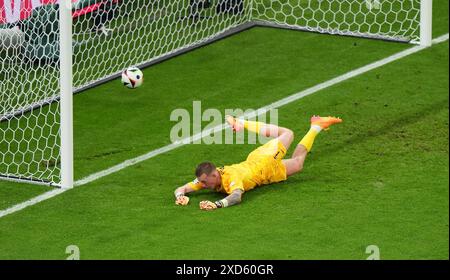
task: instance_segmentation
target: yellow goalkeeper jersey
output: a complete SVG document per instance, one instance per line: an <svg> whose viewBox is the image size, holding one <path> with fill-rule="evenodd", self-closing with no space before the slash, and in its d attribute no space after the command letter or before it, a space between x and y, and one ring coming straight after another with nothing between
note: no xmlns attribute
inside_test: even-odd
<svg viewBox="0 0 450 280"><path fill-rule="evenodd" d="M243 190L244 192L252 189L257 186L274 183L286 180L286 170L282 160L286 153L286 150L283 144L276 139L274 139L250 153L245 161L240 163L218 168L217 169L221 176L221 186L216 189L216 191L231 194L234 190L239 189ZM204 188L203 184L196 179L189 184L195 191Z"/></svg>

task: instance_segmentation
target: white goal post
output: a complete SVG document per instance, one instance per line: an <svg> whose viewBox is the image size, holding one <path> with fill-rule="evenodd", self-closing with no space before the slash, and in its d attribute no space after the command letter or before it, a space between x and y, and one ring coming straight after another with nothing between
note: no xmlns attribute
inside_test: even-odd
<svg viewBox="0 0 450 280"><path fill-rule="evenodd" d="M432 45L432 0L421 0L421 6L420 4L421 9L420 14L420 45L427 47Z"/></svg>
<svg viewBox="0 0 450 280"><path fill-rule="evenodd" d="M124 69L131 66L146 67L228 36L256 26L265 26L338 35L371 38L431 46L432 36L432 0L102 0L5 0L0 3L0 179L41 184L69 188L74 185L73 124L73 94L118 77Z"/></svg>
<svg viewBox="0 0 450 280"><path fill-rule="evenodd" d="M73 62L72 58L73 54L72 47L72 5L70 0L66 0L60 4L59 14L60 22L60 94L60 114L61 124L60 128L61 140L61 149L60 153L61 159L61 182L60 186L64 188L72 188L74 182L73 167L73 94L72 87L73 81L72 66Z"/></svg>

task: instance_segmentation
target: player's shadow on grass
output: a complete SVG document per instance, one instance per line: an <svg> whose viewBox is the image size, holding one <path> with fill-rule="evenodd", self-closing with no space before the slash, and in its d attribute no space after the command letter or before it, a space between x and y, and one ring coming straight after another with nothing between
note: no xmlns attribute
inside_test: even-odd
<svg viewBox="0 0 450 280"><path fill-rule="evenodd" d="M203 200L208 200L212 201L219 200L223 198L224 194L215 192L216 191L211 190L207 189L209 190L202 190L195 192L189 194L190 197L195 197L196 199Z"/></svg>

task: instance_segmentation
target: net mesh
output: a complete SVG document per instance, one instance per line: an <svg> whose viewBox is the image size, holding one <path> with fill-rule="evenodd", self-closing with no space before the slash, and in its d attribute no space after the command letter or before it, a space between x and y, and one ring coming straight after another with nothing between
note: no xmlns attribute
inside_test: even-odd
<svg viewBox="0 0 450 280"><path fill-rule="evenodd" d="M416 44L419 40L420 22L420 0L301 0L278 1L270 0L254 0L254 19L269 23L275 23L279 25L310 31L333 34L369 37L402 41L410 41Z"/></svg>

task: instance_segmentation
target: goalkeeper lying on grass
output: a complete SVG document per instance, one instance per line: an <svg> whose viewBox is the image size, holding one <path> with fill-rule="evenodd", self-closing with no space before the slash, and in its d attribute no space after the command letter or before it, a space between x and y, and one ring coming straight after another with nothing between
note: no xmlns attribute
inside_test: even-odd
<svg viewBox="0 0 450 280"><path fill-rule="evenodd" d="M242 198L243 193L252 189L257 186L280 182L301 171L308 152L310 151L316 136L323 129L327 129L333 124L342 122L341 118L313 116L311 119L311 127L309 131L299 143L290 159L283 159L293 140L294 136L293 132L289 129L270 124L266 124L258 122L242 120L228 116L225 118L234 131L239 131L244 128L250 131L264 135L267 137L276 137L249 154L246 161L236 164L217 168L212 162L204 162L198 165L195 174L197 179L175 190L176 202L177 205L188 205L189 199L186 194L202 189L209 189L229 195L223 199L215 202L205 201L200 201L200 209L205 210L212 210L227 207L240 203Z"/></svg>

